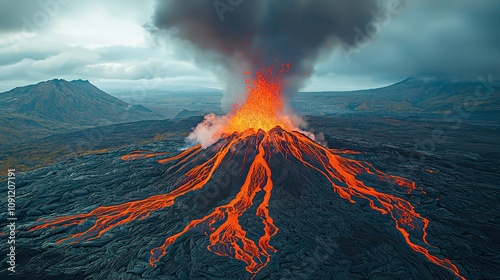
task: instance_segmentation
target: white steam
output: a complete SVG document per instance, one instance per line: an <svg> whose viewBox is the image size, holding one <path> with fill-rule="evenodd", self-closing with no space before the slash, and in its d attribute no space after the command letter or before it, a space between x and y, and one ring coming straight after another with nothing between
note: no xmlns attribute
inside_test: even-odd
<svg viewBox="0 0 500 280"><path fill-rule="evenodd" d="M187 137L186 141L191 144L201 144L202 148L205 148L216 142L220 137L223 129L228 122L228 118L225 116L217 116L212 113L205 116L203 121L197 125L191 133Z"/></svg>
<svg viewBox="0 0 500 280"><path fill-rule="evenodd" d="M228 116L218 116L212 113L205 116L203 121L196 126L186 139L186 142L191 145L201 144L203 150L219 140L222 135L223 130L229 120ZM308 125L306 121L302 117L289 110L288 115L284 115L289 119L293 126L293 131L297 131L305 135L314 141L326 147L326 142L323 133L316 134L302 129L307 129Z"/></svg>

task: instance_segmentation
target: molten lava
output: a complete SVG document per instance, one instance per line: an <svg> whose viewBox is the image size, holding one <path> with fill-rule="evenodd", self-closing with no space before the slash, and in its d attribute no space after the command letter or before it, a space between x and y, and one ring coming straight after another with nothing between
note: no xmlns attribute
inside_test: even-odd
<svg viewBox="0 0 500 280"><path fill-rule="evenodd" d="M279 126L290 131L294 127L291 122L290 118L283 113L284 105L282 98L284 87L280 78L282 72L286 71L289 67L288 63L287 65L282 65L282 70L274 76L272 69L260 69L252 80L251 73L244 73L249 77L245 79L247 96L243 104L235 104L228 116L229 122L225 127L223 133L228 134L235 132L242 132L251 128L255 130L262 129L266 132L275 127Z"/></svg>
<svg viewBox="0 0 500 280"><path fill-rule="evenodd" d="M287 188L285 185L274 186L271 159L278 156L285 158L291 164L299 164L322 177L326 185L319 188L328 186L342 198L351 203L366 201L371 209L392 219L395 227L411 249L423 255L431 262L452 271L457 277L464 279L455 265L448 259L434 255L428 250L432 247L427 240L427 228L430 221L419 214L410 202L387 192L380 187L389 184L410 193L416 189L415 183L405 178L385 174L368 163L347 158L340 155L357 152L345 150L329 150L298 131L291 132L292 126L288 118L282 114L284 104L280 98L281 84L267 73L258 72L254 81L247 81L248 94L246 103L234 107L224 133L219 141L206 149L195 146L173 157L157 160L167 166L166 175L171 176L178 173L184 174L183 179L170 192L116 205L98 207L87 213L39 220L31 230L38 230L55 227L79 225L88 220L94 221L93 226L87 230L58 241L58 243L76 243L101 237L103 233L121 225L146 218L154 211L172 206L177 199L189 193L200 191L210 182L214 173L223 171L225 161L236 160L237 154L243 154L248 167L241 170L244 181L238 186L236 195L226 204L219 204L206 215L187 223L182 230L168 237L157 247L150 250L150 261L151 267L167 254L169 247L181 236L193 230L202 230L208 237L207 249L213 253L242 261L247 271L254 276L270 262L272 255L276 250L271 244L272 239L279 231L269 210L274 187ZM250 209L257 209L252 213L261 220L262 235L256 240L247 236L247 232L240 222L240 217ZM124 161L151 157L144 151L137 151L123 157ZM367 177L372 182L381 182L369 186L366 182ZM161 156L157 153L150 156Z"/></svg>

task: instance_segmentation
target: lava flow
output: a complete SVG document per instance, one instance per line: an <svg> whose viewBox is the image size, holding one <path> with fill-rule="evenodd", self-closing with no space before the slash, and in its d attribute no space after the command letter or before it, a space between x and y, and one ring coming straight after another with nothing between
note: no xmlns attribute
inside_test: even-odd
<svg viewBox="0 0 500 280"><path fill-rule="evenodd" d="M179 198L189 193L199 191L212 182L215 172L223 172L227 161L243 158L244 166L241 170L244 179L235 191L236 195L226 204L218 205L204 216L187 223L182 230L170 236L159 246L150 250L150 261L151 267L167 254L168 249L178 238L192 230L200 230L209 236L207 249L215 254L239 260L244 262L246 270L254 276L269 263L276 250L272 245L272 238L280 232L269 209L272 199L273 188L286 188L286 185L274 185L271 158L283 157L292 165L299 165L319 175L326 184L320 188L329 187L342 198L351 203L366 201L371 209L392 219L395 227L411 249L423 255L431 262L449 270L462 279L458 269L450 260L433 255L429 250L431 246L427 240L428 219L420 215L409 201L383 191L380 186L390 185L409 193L416 189L415 183L405 178L385 174L368 163L347 158L340 155L352 151L330 150L315 142L301 132L295 131L289 119L282 114L283 105L280 97L281 85L268 75L259 72L255 79L247 83L247 103L236 105L229 115L229 120L218 141L204 150L200 145L188 149L173 157L157 160L161 164L168 166L166 175L184 174L183 179L170 192L116 205L99 207L87 213L40 220L31 230L39 230L53 227L78 225L89 219L95 220L94 225L87 230L58 241L58 243L75 243L100 237L106 232L120 225L147 218L153 211L170 207ZM255 209L253 214L261 220L262 235L258 239L249 237L239 218L250 209ZM124 161L149 157L143 150L123 157ZM368 186L366 179L375 183Z"/></svg>

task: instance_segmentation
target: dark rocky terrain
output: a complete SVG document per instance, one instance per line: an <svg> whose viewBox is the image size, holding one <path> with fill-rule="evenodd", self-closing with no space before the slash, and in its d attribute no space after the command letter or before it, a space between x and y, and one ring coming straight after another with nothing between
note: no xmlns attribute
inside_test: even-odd
<svg viewBox="0 0 500 280"><path fill-rule="evenodd" d="M195 126L195 121L201 121L202 117L185 120L153 120L119 124L98 127L73 132L63 133L22 143L12 143L9 145L0 146L0 168L6 169L15 165L18 171L26 171L54 164L69 158L90 154L101 154L111 150L121 149L129 145L136 143L144 143L154 142L163 139L169 139L169 141L182 141L187 136L191 127Z"/></svg>
<svg viewBox="0 0 500 280"><path fill-rule="evenodd" d="M149 250L160 245L166 237L178 232L191 220L200 217L234 197L242 178L228 167L227 174L217 173L205 188L179 199L173 206L151 213L150 217L113 228L100 238L75 244L54 244L58 240L87 229L93 225L92 218L78 226L61 227L33 232L26 231L37 219L89 212L99 206L118 204L168 192L180 177L165 172L170 165L159 164L155 161L163 156L133 161L122 161L120 157L137 149L177 153L185 145L179 133L180 127L187 133L200 119L186 119L182 124L162 121L157 123L159 132L176 131L155 141L126 143L124 147L97 154L81 155L44 168L17 174L17 216L22 227L18 235L15 279L114 279L249 279L252 275L245 271L245 264L240 261L216 255L206 249L208 238L199 230L193 229L168 248L167 254L152 269L148 264ZM330 148L355 151L342 156L369 162L385 173L409 178L424 188L425 193L406 194L383 185L377 186L388 192L402 196L414 205L417 212L430 220L428 241L434 246L432 253L453 262L467 279L496 279L500 270L500 237L499 224L500 176L499 123L494 119L470 117L451 122L436 117L422 116L385 116L348 114L328 117L310 117L309 122L314 132L323 132ZM430 262L422 255L410 249L387 216L376 213L365 203L352 204L341 198L323 181L303 166L277 159L272 165L275 185L269 209L279 232L270 242L278 251L272 255L270 262L254 279L454 279L451 272ZM245 217L249 238L261 235L257 221ZM140 135L144 123L126 128ZM1 274L6 275L6 264L4 259ZM104 130L101 139L112 139ZM0 219L6 220L6 213L0 213Z"/></svg>

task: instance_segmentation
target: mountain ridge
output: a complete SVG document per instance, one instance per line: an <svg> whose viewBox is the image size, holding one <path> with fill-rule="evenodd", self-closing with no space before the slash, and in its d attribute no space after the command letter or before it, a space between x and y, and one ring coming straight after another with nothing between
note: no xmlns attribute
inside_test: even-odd
<svg viewBox="0 0 500 280"><path fill-rule="evenodd" d="M4 136L0 138L0 142L17 141L25 141L24 137L38 138L64 132L105 125L142 120L161 119L161 115L155 113L143 106L129 104L104 92L86 80L77 80L67 81L63 79L55 79L19 87L0 93L0 117L4 120L2 130Z"/></svg>
<svg viewBox="0 0 500 280"><path fill-rule="evenodd" d="M500 112L500 92L495 81L490 84L484 84L480 81L455 81L443 79L408 78L399 82L384 87L352 91L338 91L304 92L299 93L292 103L302 114L312 114L320 112L327 114L356 112L383 113L417 113L440 114L456 114L464 111L471 112ZM308 103L314 98L316 106L312 108Z"/></svg>

